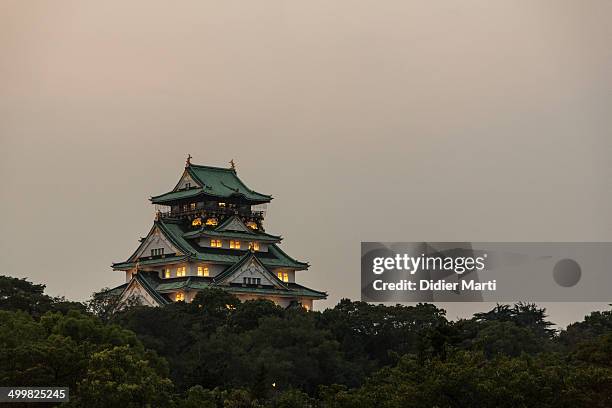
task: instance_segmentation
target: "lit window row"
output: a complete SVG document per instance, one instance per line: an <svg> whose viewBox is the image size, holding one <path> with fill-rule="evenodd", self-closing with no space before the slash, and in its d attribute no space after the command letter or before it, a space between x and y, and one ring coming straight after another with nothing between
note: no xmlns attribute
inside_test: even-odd
<svg viewBox="0 0 612 408"><path fill-rule="evenodd" d="M278 277L281 281L285 282L289 282L289 277L288 272L283 272L279 271L277 274Z"/></svg>
<svg viewBox="0 0 612 408"><path fill-rule="evenodd" d="M207 277L210 276L209 267L207 266L198 266L197 269L197 276ZM185 277L186 275L186 270L187 270L186 266L179 266L176 270L176 277ZM167 278L171 278L171 272L170 268L166 268L165 270L164 268L164 277Z"/></svg>
<svg viewBox="0 0 612 408"><path fill-rule="evenodd" d="M232 249L241 249L242 245L241 241L237 240L230 240L229 243L229 248ZM218 239L211 239L210 242L210 246L214 248L219 248L223 247L223 243L222 240ZM260 246L259 242L249 242L248 246L250 250L259 251L260 247Z"/></svg>
<svg viewBox="0 0 612 408"><path fill-rule="evenodd" d="M209 268L206 266L198 266L197 271L197 276L201 276L208 277L209 275Z"/></svg>

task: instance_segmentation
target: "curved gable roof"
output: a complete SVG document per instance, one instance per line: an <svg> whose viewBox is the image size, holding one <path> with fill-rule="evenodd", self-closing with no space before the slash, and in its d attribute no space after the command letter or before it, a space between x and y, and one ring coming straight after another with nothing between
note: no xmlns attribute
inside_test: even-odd
<svg viewBox="0 0 612 408"><path fill-rule="evenodd" d="M178 190L180 182L173 191L157 196L151 197L151 202L161 204L176 200L195 197L201 195L207 195L219 198L226 198L235 197L242 198L255 203L264 203L272 201L272 195L263 194L250 189L237 175L235 169L190 164L185 168L185 172L200 186L184 190Z"/></svg>
<svg viewBox="0 0 612 408"><path fill-rule="evenodd" d="M271 195L259 193L247 187L237 175L236 171L232 169L208 166L190 164L186 169L189 174L198 182L203 186L203 193L221 197L230 197L235 195L242 196L248 200L262 202L268 202L272 199Z"/></svg>
<svg viewBox="0 0 612 408"><path fill-rule="evenodd" d="M163 258L146 260L140 259L136 259L135 256L144 243L141 243L139 247L127 261L112 264L113 269L125 270L134 267L138 261L142 264L160 264L189 259L208 262L227 264L232 264L238 262L247 251L221 248L209 248L201 247L196 243L189 240L195 237L186 233L179 223L168 221L160 220L155 221L149 236L157 227L172 244L181 251L180 256L167 256ZM309 269L308 263L300 262L291 257L279 248L276 244L270 243L268 246L268 252L257 252L256 255L265 266L269 268L278 267L284 267L299 270ZM259 234L256 234L253 240L259 240L255 237L266 237ZM224 232L225 237L230 233ZM202 230L197 230L196 234Z"/></svg>

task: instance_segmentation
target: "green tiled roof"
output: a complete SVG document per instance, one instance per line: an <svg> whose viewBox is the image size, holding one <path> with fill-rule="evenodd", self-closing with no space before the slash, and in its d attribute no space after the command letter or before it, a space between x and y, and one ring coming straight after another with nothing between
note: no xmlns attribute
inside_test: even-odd
<svg viewBox="0 0 612 408"><path fill-rule="evenodd" d="M261 262L254 254L256 253L248 252L237 262L213 278L213 282L216 284L222 284L225 279L233 274L237 270L241 268L246 263L253 259L260 264L268 275L271 280L281 287L287 287L286 283L282 281L273 273L267 268Z"/></svg>
<svg viewBox="0 0 612 408"><path fill-rule="evenodd" d="M200 194L204 194L220 198L240 197L253 202L260 203L269 202L272 198L272 196L256 192L247 187L238 177L234 169L189 164L186 168L187 173L201 186L198 188L172 192L156 196L151 198L151 201L158 204L167 203L175 200L194 197Z"/></svg>
<svg viewBox="0 0 612 408"><path fill-rule="evenodd" d="M165 293L174 292L178 290L191 288L193 284L191 277L186 277L188 278L183 278L164 280L157 284L156 289L158 292Z"/></svg>
<svg viewBox="0 0 612 408"><path fill-rule="evenodd" d="M287 289L264 287L240 286L217 286L212 282L212 278L200 277L188 277L165 279L161 280L152 274L145 272L140 272L135 277L145 290L161 304L166 304L170 302L163 294L173 293L179 290L200 290L211 287L216 287L221 288L231 293L237 293L256 294L286 297L307 297L320 299L328 297L326 293L314 290L295 283L286 283ZM108 291L111 292L122 292L128 284L124 284Z"/></svg>
<svg viewBox="0 0 612 408"><path fill-rule="evenodd" d="M151 198L152 203L157 204L162 204L172 202L178 200L191 198L196 197L204 193L202 188L190 188L192 189L174 191L157 196Z"/></svg>
<svg viewBox="0 0 612 408"><path fill-rule="evenodd" d="M166 263L186 260L191 259L198 261L226 264L230 265L239 261L249 250L222 249L201 247L185 238L187 236L186 231L182 228L180 223L161 220L156 220L154 226L158 226L161 232L186 256L168 256L164 258L159 258L140 260L140 265L162 265ZM282 267L303 270L310 266L306 263L297 261L285 253L275 244L268 244L268 252L256 252L255 255L265 267ZM131 258L127 261L113 264L112 268L122 270L131 268L136 265L136 260ZM224 233L226 237L229 237L228 233ZM150 234L154 229L153 227Z"/></svg>
<svg viewBox="0 0 612 408"><path fill-rule="evenodd" d="M151 259L146 259L138 261L139 266L147 266L164 265L169 263L185 261L187 258L187 256L168 256L164 257ZM125 262L113 263L112 266L113 269L119 269L119 270L132 268L136 265L137 261L127 261Z"/></svg>
<svg viewBox="0 0 612 408"><path fill-rule="evenodd" d="M204 227L198 230L188 232L183 234L183 237L187 239L191 239L204 236L205 237L221 237L263 242L270 243L280 242L283 238L262 232L255 233L232 231L221 231L223 232L208 229Z"/></svg>
<svg viewBox="0 0 612 408"><path fill-rule="evenodd" d="M115 296L121 295L121 294L124 290L127 287L128 283L124 283L124 284L118 286L114 288L108 290L104 292L104 293L108 295Z"/></svg>
<svg viewBox="0 0 612 408"><path fill-rule="evenodd" d="M228 197L237 194L242 195L247 199L255 201L269 202L273 197L270 195L262 194L248 188L238 177L235 170L223 168L197 165L190 165L186 169L192 177L202 184L206 193L222 197Z"/></svg>
<svg viewBox="0 0 612 408"><path fill-rule="evenodd" d="M184 233L183 237L187 239L192 239L200 236L236 238L246 240L252 240L264 242L279 242L283 239L279 236L268 234L259 229L254 230L246 226L242 220L235 215L226 218L221 224L214 228L203 225L200 229ZM231 228L232 223L238 227Z"/></svg>
<svg viewBox="0 0 612 408"><path fill-rule="evenodd" d="M262 263L265 267L283 267L301 270L307 269L310 265L295 260L284 253L275 245L272 244L268 246L268 251L269 255L263 252L256 252L256 256ZM206 262L213 262L229 264L233 264L239 261L240 259L247 251L237 250L223 250L229 253L225 253L201 252L196 255L195 259Z"/></svg>
<svg viewBox="0 0 612 408"><path fill-rule="evenodd" d="M277 289L267 288L240 287L236 286L226 287L223 288L227 290L232 293L254 293L266 295L285 296L299 296L317 298L322 299L327 297L326 293L307 288L297 284L294 286L290 286L288 291L281 291Z"/></svg>
<svg viewBox="0 0 612 408"><path fill-rule="evenodd" d="M287 262L291 263L299 268L307 269L310 264L302 262L296 260L288 255L277 246L273 244L268 246L268 250L280 263ZM270 261L262 259L262 263L267 266L285 266L281 264L275 264L276 260L270 260Z"/></svg>
<svg viewBox="0 0 612 408"><path fill-rule="evenodd" d="M183 237L184 233L183 229L181 228L179 224L171 222L166 222L159 220L154 223L158 225L166 237L176 246L182 251L186 254L190 254L193 255L197 254L197 250L192 246L190 242Z"/></svg>
<svg viewBox="0 0 612 408"><path fill-rule="evenodd" d="M232 231L247 231L249 232L253 231L249 229L240 218L235 215L231 215L233 216L228 217L219 225L215 229L218 231L225 231L232 230L231 228L232 224L236 225L240 228L238 230L234 229Z"/></svg>
<svg viewBox="0 0 612 408"><path fill-rule="evenodd" d="M151 279L150 274L148 277L146 273L136 273L135 278L147 292L160 304L166 304L171 302L161 295L156 289L157 284L154 279Z"/></svg>

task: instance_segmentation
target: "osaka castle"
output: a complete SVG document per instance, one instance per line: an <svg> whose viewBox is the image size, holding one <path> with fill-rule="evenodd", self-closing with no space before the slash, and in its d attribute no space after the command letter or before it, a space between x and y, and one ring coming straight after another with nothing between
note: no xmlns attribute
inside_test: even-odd
<svg viewBox="0 0 612 408"><path fill-rule="evenodd" d="M283 307L302 307L310 311L314 300L326 298L326 293L305 287L296 282L296 272L308 270L309 265L293 258L280 249L281 236L267 233L264 226L265 208L273 197L251 190L238 176L232 160L230 169L192 164L189 155L184 169L176 186L169 192L149 198L157 209L154 222L146 237L140 239L140 244L127 260L113 264L112 269L125 272L126 283L110 291L120 296L120 302L125 302L129 299L137 299L144 305L157 306L179 301L190 302L198 292L206 288L220 288L233 294L242 301L254 299L268 299Z"/></svg>

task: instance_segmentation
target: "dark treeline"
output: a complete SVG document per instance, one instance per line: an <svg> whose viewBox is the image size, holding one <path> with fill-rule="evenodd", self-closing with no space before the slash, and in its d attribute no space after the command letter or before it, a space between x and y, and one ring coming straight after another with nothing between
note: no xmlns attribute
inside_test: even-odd
<svg viewBox="0 0 612 408"><path fill-rule="evenodd" d="M280 308L268 301L241 302L221 289L201 292L191 304L180 302L154 309L134 304L115 314L115 299L98 292L87 305L44 295L44 286L9 277L0 277L0 386L70 386L71 401L64 406L87 407L391 407L612 407L612 312L595 312L564 330L555 332L544 311L533 304L499 305L489 312L454 322L447 320L444 311L428 303L414 306L384 306L343 300L332 309L319 312Z"/></svg>

